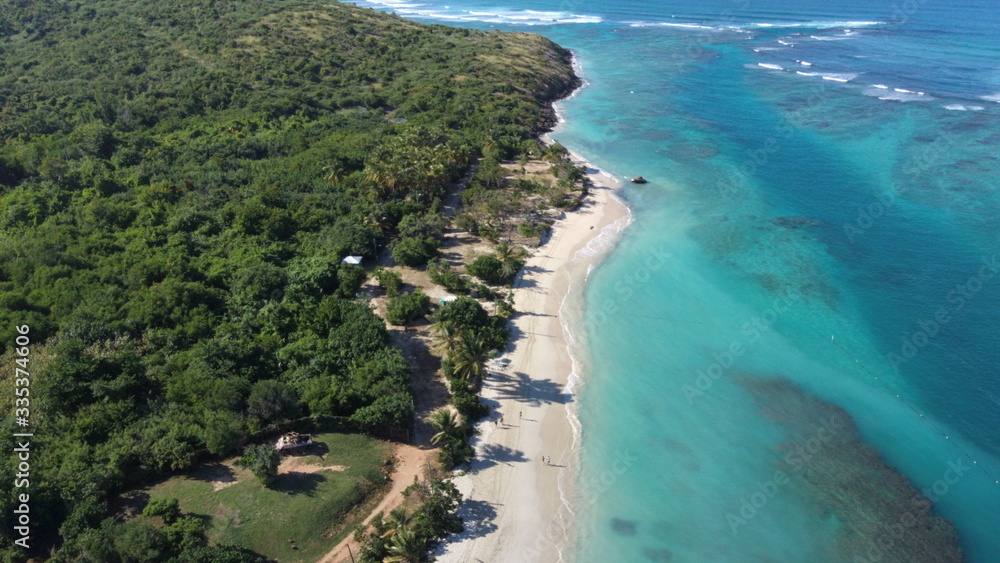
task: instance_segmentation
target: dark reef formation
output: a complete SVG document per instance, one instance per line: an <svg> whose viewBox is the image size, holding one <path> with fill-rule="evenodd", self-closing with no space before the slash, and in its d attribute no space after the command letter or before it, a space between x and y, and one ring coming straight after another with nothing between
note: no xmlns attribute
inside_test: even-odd
<svg viewBox="0 0 1000 563"><path fill-rule="evenodd" d="M934 514L931 500L922 495L906 477L889 465L874 448L863 442L850 415L842 409L810 395L786 379L745 377L739 381L756 400L765 416L782 426L792 438L779 446L780 463L790 476L792 486L801 497L814 500L817 513L834 517L840 523L841 533L834 548L837 558L844 561L915 562L958 562L964 560L955 528L949 521Z"/></svg>

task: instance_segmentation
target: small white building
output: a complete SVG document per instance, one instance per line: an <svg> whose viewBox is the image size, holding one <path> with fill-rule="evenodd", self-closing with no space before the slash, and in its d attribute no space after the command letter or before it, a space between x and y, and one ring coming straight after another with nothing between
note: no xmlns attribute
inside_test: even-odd
<svg viewBox="0 0 1000 563"><path fill-rule="evenodd" d="M363 257L361 256L346 256L341 262L345 264L357 265L361 265Z"/></svg>

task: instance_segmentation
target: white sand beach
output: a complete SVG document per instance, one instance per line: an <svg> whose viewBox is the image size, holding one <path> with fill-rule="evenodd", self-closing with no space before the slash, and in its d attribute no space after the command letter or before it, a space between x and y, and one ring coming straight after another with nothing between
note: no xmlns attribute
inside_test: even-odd
<svg viewBox="0 0 1000 563"><path fill-rule="evenodd" d="M571 495L577 469L577 434L570 396L565 391L574 367L564 328L568 311L579 311L584 281L589 270L630 219L628 208L613 195L620 183L600 171L589 174L594 185L582 208L569 212L554 225L550 238L527 262L515 286L516 315L512 323L512 342L505 354L496 360L482 392L483 399L497 410L478 424L479 435L474 441L477 453L470 472L454 480L466 499L460 511L467 531L453 537L434 554L444 563L563 561L562 550L571 543L571 515L562 495ZM543 456L551 458L551 465L545 464Z"/></svg>

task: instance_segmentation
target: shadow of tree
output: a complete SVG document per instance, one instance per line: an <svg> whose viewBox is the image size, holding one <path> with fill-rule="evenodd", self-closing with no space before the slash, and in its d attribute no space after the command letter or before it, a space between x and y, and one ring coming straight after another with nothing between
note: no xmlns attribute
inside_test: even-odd
<svg viewBox="0 0 1000 563"><path fill-rule="evenodd" d="M463 538L479 538L484 537L496 531L499 528L495 522L497 516L497 512L493 505L484 500L464 500L458 509L457 514L462 520L465 528L462 534Z"/></svg>
<svg viewBox="0 0 1000 563"><path fill-rule="evenodd" d="M498 400L514 400L522 403L536 406L542 404L566 404L572 401L572 396L563 392L563 386L551 379L545 379L533 378L523 372L515 372L511 374L497 373L491 373L491 385L498 393Z"/></svg>
<svg viewBox="0 0 1000 563"><path fill-rule="evenodd" d="M310 497L315 496L318 485L327 479L323 476L316 473L294 472L279 475L271 487L273 490L293 495L299 494L303 494Z"/></svg>
<svg viewBox="0 0 1000 563"><path fill-rule="evenodd" d="M502 463L508 465L515 463L528 461L523 451L518 450L496 443L486 443L477 451L477 455L473 460L470 467L470 473L476 473Z"/></svg>
<svg viewBox="0 0 1000 563"><path fill-rule="evenodd" d="M293 457L317 456L322 458L329 453L329 446L323 442L313 442L313 443L305 447L288 450L282 453L284 456Z"/></svg>
<svg viewBox="0 0 1000 563"><path fill-rule="evenodd" d="M189 475L192 480L200 481L226 483L232 483L237 480L236 476L231 467L221 463L215 462L205 464Z"/></svg>
<svg viewBox="0 0 1000 563"><path fill-rule="evenodd" d="M199 520L205 530L209 529L211 525L213 518L211 515L195 513L188 513L183 516L191 516Z"/></svg>
<svg viewBox="0 0 1000 563"><path fill-rule="evenodd" d="M431 351L429 338L416 331L404 331L392 330L391 333L393 344L401 350L411 369L411 387L414 400L414 423L410 443L422 448L431 447L430 438L437 432L427 420L431 413L447 404L450 396L447 384L438 374L441 364L441 359Z"/></svg>
<svg viewBox="0 0 1000 563"><path fill-rule="evenodd" d="M128 519L140 514L151 499L147 491L143 490L137 490L133 491L129 491L117 496L112 496L108 502L109 513L123 519Z"/></svg>

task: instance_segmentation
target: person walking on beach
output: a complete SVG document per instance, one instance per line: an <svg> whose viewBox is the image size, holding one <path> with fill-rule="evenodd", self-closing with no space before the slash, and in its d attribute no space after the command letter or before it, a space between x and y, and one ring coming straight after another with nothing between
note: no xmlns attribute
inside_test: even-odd
<svg viewBox="0 0 1000 563"><path fill-rule="evenodd" d="M502 414L499 420L499 423L502 424L503 424L503 420L504 416L503 418Z"/></svg>

